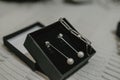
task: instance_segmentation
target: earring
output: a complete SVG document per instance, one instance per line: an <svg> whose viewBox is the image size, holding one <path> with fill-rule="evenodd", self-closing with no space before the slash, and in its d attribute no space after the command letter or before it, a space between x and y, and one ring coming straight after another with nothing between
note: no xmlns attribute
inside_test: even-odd
<svg viewBox="0 0 120 80"><path fill-rule="evenodd" d="M79 52L75 49L63 38L63 34L61 33L60 33L57 38L61 39L61 40L67 44L70 48L76 52L78 57L81 58L85 57L84 56L84 52L83 51L79 51Z"/></svg>
<svg viewBox="0 0 120 80"><path fill-rule="evenodd" d="M86 38L81 35L83 34L81 34L75 30L70 27L64 20L65 19L61 18L59 20L62 25L75 36L80 39L84 42L86 43L86 52L89 57L88 49L88 45L92 46L91 45L91 42ZM90 50L91 52L91 47Z"/></svg>
<svg viewBox="0 0 120 80"><path fill-rule="evenodd" d="M45 41L45 44L47 48L53 47L52 48L54 49L67 59L67 61L66 61L68 65L73 65L74 63L74 59L72 58L70 58L65 55L54 46L48 41Z"/></svg>

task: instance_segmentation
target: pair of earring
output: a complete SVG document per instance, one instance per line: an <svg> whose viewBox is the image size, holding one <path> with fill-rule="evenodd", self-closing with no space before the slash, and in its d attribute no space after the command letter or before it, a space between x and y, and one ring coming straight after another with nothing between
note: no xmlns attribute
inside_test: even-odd
<svg viewBox="0 0 120 80"><path fill-rule="evenodd" d="M74 64L74 59L72 58L70 58L63 53L59 50L52 44L48 41L45 41L45 44L47 47L48 48L52 47L54 49L67 59L66 63L67 61L67 64L71 65ZM80 58L83 58L84 56L84 52L82 51L78 51L74 48L63 38L63 34L61 33L56 37L59 39L60 39L66 44L74 51L76 51L74 52L78 54L76 55Z"/></svg>

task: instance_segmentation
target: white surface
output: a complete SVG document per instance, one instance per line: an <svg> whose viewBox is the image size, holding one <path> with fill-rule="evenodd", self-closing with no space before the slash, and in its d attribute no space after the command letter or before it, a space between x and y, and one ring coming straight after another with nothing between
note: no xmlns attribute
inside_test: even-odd
<svg viewBox="0 0 120 80"><path fill-rule="evenodd" d="M15 56L8 52L7 49L2 46L2 37L5 35L13 32L31 24L37 21L39 21L45 24L46 25L50 24L56 21L60 17L65 17L74 25L77 30L83 34L91 41L92 41L93 45L97 52L90 60L89 63L66 80L120 80L120 57L117 53L117 48L115 35L113 32L116 28L117 23L120 19L120 5L116 3L110 3L110 0L106 0L107 4L104 0L93 0L94 2L95 3L80 5L75 5L62 3L62 0L53 0L53 1L46 3L42 3L24 4L6 3L0 2L0 30L1 45L0 48L1 52L0 57L0 80L21 80L19 79L26 80L30 80L28 79L35 80L43 80L41 76L42 75L36 77L33 75L37 75L35 73L31 71L28 67ZM23 73L24 75L26 77L23 77ZM9 67L5 66L8 65ZM104 2L105 2L105 3L101 3ZM9 74L12 73L14 74Z"/></svg>

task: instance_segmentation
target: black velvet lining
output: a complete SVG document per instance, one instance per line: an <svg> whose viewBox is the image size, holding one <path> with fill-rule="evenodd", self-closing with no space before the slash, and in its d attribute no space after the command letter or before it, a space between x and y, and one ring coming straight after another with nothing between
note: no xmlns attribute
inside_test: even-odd
<svg viewBox="0 0 120 80"><path fill-rule="evenodd" d="M37 31L30 34L41 48L45 53L47 56L59 71L63 74L67 72L77 65L79 64L89 56L86 53L86 43L85 43L76 37L67 30L60 22L57 22L51 25L49 25L49 26ZM45 41L49 41L52 44L59 50L67 56L74 59L74 61L75 61L73 65L68 65L66 61L66 58L59 53L54 49L52 48L48 49L45 45ZM66 41L70 43L69 44L73 46L77 51L83 51L85 53L85 57L80 59L80 58L77 57L77 52L76 54L74 50L73 50L67 45L62 41L59 39L57 37L59 33L61 33L65 36L63 36ZM91 56L92 54L96 52L95 51L90 45L89 47L89 51L88 51Z"/></svg>

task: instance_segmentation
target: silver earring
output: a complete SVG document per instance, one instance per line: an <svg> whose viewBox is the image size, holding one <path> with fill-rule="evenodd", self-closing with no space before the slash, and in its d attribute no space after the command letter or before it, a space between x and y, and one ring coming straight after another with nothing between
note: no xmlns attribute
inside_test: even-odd
<svg viewBox="0 0 120 80"><path fill-rule="evenodd" d="M48 41L45 41L45 44L47 47L48 48L52 47L53 48L63 56L68 60L66 61L68 65L73 65L74 63L74 59L72 58L70 58L65 55L54 46Z"/></svg>
<svg viewBox="0 0 120 80"><path fill-rule="evenodd" d="M82 36L83 35L78 32L72 29L63 19L64 18L60 18L59 20L62 25L75 36L80 39L86 43L86 51L88 56L89 56L88 49L88 45L92 46L91 45L91 42L86 38ZM91 48L90 49L91 51Z"/></svg>
<svg viewBox="0 0 120 80"><path fill-rule="evenodd" d="M84 52L83 51L79 51L79 52L75 49L63 38L63 34L61 32L58 36L59 40L60 39L67 44L70 48L76 52L78 57L81 58L85 57L84 56Z"/></svg>

